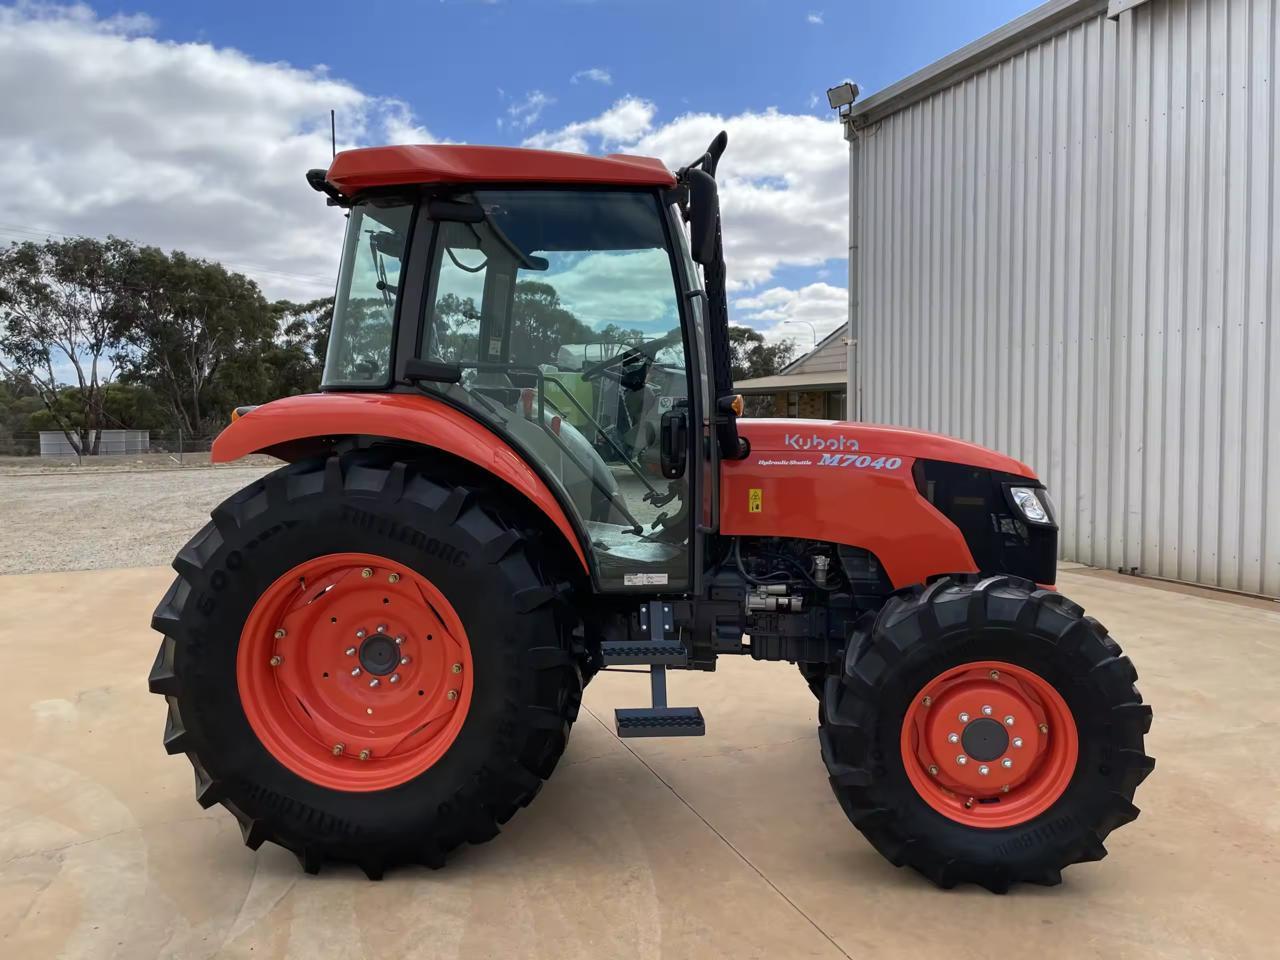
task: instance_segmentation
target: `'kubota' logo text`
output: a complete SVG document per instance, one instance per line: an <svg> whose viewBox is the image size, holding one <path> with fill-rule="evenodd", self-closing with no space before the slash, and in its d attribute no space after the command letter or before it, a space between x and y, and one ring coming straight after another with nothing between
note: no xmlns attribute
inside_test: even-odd
<svg viewBox="0 0 1280 960"><path fill-rule="evenodd" d="M844 436L840 436L824 438L816 434L806 437L799 433L784 435L784 441L787 446L796 449L808 450L855 451L860 449L857 439Z"/></svg>

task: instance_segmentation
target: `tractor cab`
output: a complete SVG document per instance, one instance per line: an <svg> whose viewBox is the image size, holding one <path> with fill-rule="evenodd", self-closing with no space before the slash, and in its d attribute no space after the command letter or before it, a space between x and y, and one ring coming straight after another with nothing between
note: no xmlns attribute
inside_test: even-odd
<svg viewBox="0 0 1280 960"><path fill-rule="evenodd" d="M695 533L697 486L716 482L711 464L697 476L686 468L694 448L691 423L703 423L708 396L706 295L686 234L686 218L707 235L716 223L715 193L702 188L700 208L690 210L690 191L655 160L608 158L594 162L627 182L415 185L360 191L348 200L347 229L322 387L326 391L423 392L477 419L514 448L555 492L586 537L595 581L601 591L689 587L695 579L691 549ZM342 182L344 153L323 183Z"/></svg>

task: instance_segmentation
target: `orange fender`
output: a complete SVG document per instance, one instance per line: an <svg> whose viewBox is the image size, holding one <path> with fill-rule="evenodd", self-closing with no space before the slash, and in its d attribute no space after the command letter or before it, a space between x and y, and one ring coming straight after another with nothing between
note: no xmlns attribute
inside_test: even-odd
<svg viewBox="0 0 1280 960"><path fill-rule="evenodd" d="M327 393L288 397L252 409L236 418L214 441L211 458L214 463L228 462L253 453L266 452L301 441L351 435L383 437L415 443L445 451L474 464L501 479L523 495L559 529L587 572L587 563L575 529L550 489L517 451L471 417L442 402L423 395L388 393Z"/></svg>

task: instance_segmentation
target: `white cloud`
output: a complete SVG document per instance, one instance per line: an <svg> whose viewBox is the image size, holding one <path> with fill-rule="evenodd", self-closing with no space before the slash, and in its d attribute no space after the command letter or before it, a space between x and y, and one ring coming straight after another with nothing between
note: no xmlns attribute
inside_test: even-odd
<svg viewBox="0 0 1280 960"><path fill-rule="evenodd" d="M236 50L155 40L148 18L132 16L100 18L87 8L24 4L0 9L0 89L9 92L0 99L0 178L12 185L0 218L0 241L41 239L50 234L118 235L219 260L256 278L269 296L309 297L332 292L343 218L302 180L306 168L328 165L330 157L329 109L336 109L339 149L371 142L433 140L402 101L372 97L318 67L308 69L257 61Z"/></svg>
<svg viewBox="0 0 1280 960"><path fill-rule="evenodd" d="M530 136L525 145L582 152L619 151L660 157L673 169L696 158L721 129L729 131L729 146L718 171L730 284L736 289L766 284L780 265L816 267L847 254L847 153L838 124L825 117L785 114L772 110L735 115L687 114L664 124L654 124L658 108L649 101L627 96L595 118Z"/></svg>
<svg viewBox="0 0 1280 960"><path fill-rule="evenodd" d="M612 84L612 77L610 72L606 69L596 67L578 71L571 76L570 81L573 84L577 84L583 81L588 81L608 86Z"/></svg>
<svg viewBox="0 0 1280 960"><path fill-rule="evenodd" d="M820 340L847 322L847 290L823 282L818 282L796 289L773 287L752 295L733 299L731 306L731 317L734 322L751 326L763 332L768 339L794 339L802 352L808 350L816 340Z"/></svg>
<svg viewBox="0 0 1280 960"><path fill-rule="evenodd" d="M572 123L557 130L539 132L524 140L524 146L546 149L585 153L594 149L611 150L635 141L652 129L652 121L658 109L652 102L635 97L627 96L617 102L602 114L589 120Z"/></svg>
<svg viewBox="0 0 1280 960"><path fill-rule="evenodd" d="M822 11L811 11L806 15L806 20L809 24L818 25L822 25L824 22L824 15Z"/></svg>
<svg viewBox="0 0 1280 960"><path fill-rule="evenodd" d="M519 128L528 128L537 122L546 108L555 103L555 99L541 90L534 90L527 93L524 98L513 103L507 108L507 113L511 118L512 125Z"/></svg>
<svg viewBox="0 0 1280 960"><path fill-rule="evenodd" d="M336 108L339 148L382 142L439 142L402 101L371 96L325 70L258 61L234 49L157 40L147 17L99 17L87 7L0 6L0 89L11 94L0 98L0 176L11 185L0 219L0 242L57 234L118 235L223 261L257 279L269 296L304 298L332 292L343 220L302 180L304 170L329 163L329 109ZM828 118L767 110L727 116L696 112L661 120L657 103L627 95L599 115L554 129L535 131L552 98L536 89L522 99L504 98L502 119L527 125L525 145L585 152L621 151L662 157L673 169L699 155L717 132L727 128L731 140L719 172L735 318L772 331L787 316L831 326L843 312L842 291L823 283L788 291L774 280L780 267L820 268L847 251L847 153L838 125Z"/></svg>

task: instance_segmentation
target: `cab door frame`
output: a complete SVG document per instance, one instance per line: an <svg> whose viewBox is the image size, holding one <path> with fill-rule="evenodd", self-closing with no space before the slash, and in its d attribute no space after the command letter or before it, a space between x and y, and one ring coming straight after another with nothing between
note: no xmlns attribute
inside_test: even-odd
<svg viewBox="0 0 1280 960"><path fill-rule="evenodd" d="M683 239L685 229L672 210L668 189L639 190L626 186L625 192L650 194L657 205L664 236L682 335L688 403L686 477L688 489L687 532L688 587L671 591L651 586L631 587L607 586L601 583L591 539L574 508L547 469L532 456L525 454L516 440L442 392L432 392L432 397L462 412L523 453L521 458L552 492L561 508L570 517L587 557L593 593L622 596L701 593L707 561L706 554L707 517L714 525L718 514L718 460L714 442L706 443L702 439L708 428L705 375L708 354L705 339L705 313L701 331L696 328L691 299L705 296L699 277L688 272L691 261L681 255L676 230ZM392 391L414 393L419 390L405 378L405 363L421 355L426 339L426 314L435 300L439 272L432 269L439 255L437 223L428 216L426 201L439 191L425 190L421 192L413 224L400 298L397 305ZM467 184L467 191L503 188L503 184ZM545 188L562 190L591 189L573 185L549 184ZM708 514L706 501L709 496L717 508ZM706 453L712 458L709 471ZM454 195L456 188L442 192Z"/></svg>

